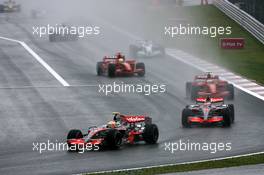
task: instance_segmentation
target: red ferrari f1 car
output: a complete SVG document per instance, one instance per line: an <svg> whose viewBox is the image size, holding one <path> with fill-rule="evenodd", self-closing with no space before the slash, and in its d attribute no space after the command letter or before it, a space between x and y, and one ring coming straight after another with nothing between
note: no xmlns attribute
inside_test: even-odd
<svg viewBox="0 0 264 175"><path fill-rule="evenodd" d="M143 63L138 63L134 60L126 60L124 55L120 54L122 53L117 53L116 56L112 57L104 57L102 62L97 62L97 66L96 68L98 77L99 76L104 75L108 75L109 77L122 76L131 76L136 75L141 76L141 77L145 75L145 64Z"/></svg>
<svg viewBox="0 0 264 175"><path fill-rule="evenodd" d="M233 104L224 104L224 102L223 98L212 98L208 97L206 98L197 98L196 100L196 104L192 105L189 105L184 108L182 112L182 123L183 127L190 127L193 125L202 125L207 124L212 125L212 124L224 126L222 127L230 127L231 125L234 121L234 108Z"/></svg>
<svg viewBox="0 0 264 175"><path fill-rule="evenodd" d="M152 124L152 119L147 116L137 116L123 115L115 111L114 116L112 121L108 122L108 124L97 127L96 126L88 128L88 132L84 135L79 129L70 130L67 137L67 143L69 148L75 148L69 151L79 151L77 150L84 147L87 145L92 146L98 150L107 148L108 149L117 149L121 146L125 144L132 144L140 142L144 142L148 144L154 144L157 142L159 135L159 131L157 125Z"/></svg>
<svg viewBox="0 0 264 175"><path fill-rule="evenodd" d="M206 96L215 97L223 97L230 100L234 99L234 88L232 84L230 84L226 81L221 80L218 75L212 75L212 73L206 73L208 74L204 75L195 76L195 78L193 82L187 82L186 85L186 96L191 99L194 100L199 97L208 97Z"/></svg>

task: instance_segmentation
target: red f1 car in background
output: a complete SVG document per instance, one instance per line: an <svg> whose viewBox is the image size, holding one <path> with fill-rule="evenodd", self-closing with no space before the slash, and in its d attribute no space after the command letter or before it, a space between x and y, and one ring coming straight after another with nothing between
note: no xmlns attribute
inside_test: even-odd
<svg viewBox="0 0 264 175"><path fill-rule="evenodd" d="M97 150L106 148L111 149L117 149L124 144L132 144L143 141L148 144L154 144L157 142L159 135L159 131L157 125L152 124L152 119L147 116L137 116L123 115L115 111L114 115L113 120L109 122L105 125L97 127L96 126L88 128L88 132L84 135L79 129L70 130L67 137L67 143L69 148L75 148L69 151L77 151L82 147L86 145L92 145L98 148Z"/></svg>
<svg viewBox="0 0 264 175"><path fill-rule="evenodd" d="M186 85L186 96L191 99L194 100L199 97L208 97L206 96L215 97L223 97L223 98L231 100L234 99L234 88L232 84L230 84L226 81L219 79L219 76L215 75L212 75L212 73L207 73L206 75L202 75L196 76L195 77L193 82L187 82Z"/></svg>
<svg viewBox="0 0 264 175"><path fill-rule="evenodd" d="M184 108L182 112L182 123L183 127L190 127L193 125L202 125L207 124L211 125L215 124L216 125L220 125L224 127L230 127L233 122L234 124L234 108L233 104L224 104L224 99L222 98L212 98L209 97L205 98L197 98L196 100L196 104L192 105L189 105Z"/></svg>
<svg viewBox="0 0 264 175"><path fill-rule="evenodd" d="M98 76L104 75L108 75L109 77L122 76L131 76L136 75L141 76L141 77L145 75L145 64L143 63L138 63L134 60L126 60L124 55L120 54L122 53L117 53L116 56L112 57L104 57L102 62L97 62L97 68L96 66Z"/></svg>

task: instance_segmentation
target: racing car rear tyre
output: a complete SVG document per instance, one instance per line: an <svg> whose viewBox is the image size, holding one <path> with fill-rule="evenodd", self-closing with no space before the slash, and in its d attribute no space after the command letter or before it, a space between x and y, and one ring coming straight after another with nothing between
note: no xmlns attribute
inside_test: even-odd
<svg viewBox="0 0 264 175"><path fill-rule="evenodd" d="M136 65L136 69L142 69L143 71L138 73L139 76L142 77L145 75L145 64L143 63L137 63Z"/></svg>
<svg viewBox="0 0 264 175"><path fill-rule="evenodd" d="M188 128L192 126L191 125L188 121L188 117L191 116L191 113L189 109L188 108L184 108L182 112L182 125L184 128Z"/></svg>
<svg viewBox="0 0 264 175"><path fill-rule="evenodd" d="M97 72L97 75L100 76L103 74L102 66L102 62L97 62L96 68Z"/></svg>
<svg viewBox="0 0 264 175"><path fill-rule="evenodd" d="M230 127L232 122L232 119L230 113L229 108L227 108L223 111L224 115L224 120L223 127Z"/></svg>
<svg viewBox="0 0 264 175"><path fill-rule="evenodd" d="M233 84L227 84L227 89L229 92L229 94L227 98L229 100L233 100L234 98L234 88Z"/></svg>
<svg viewBox="0 0 264 175"><path fill-rule="evenodd" d="M145 128L142 135L144 140L147 144L153 144L157 143L158 138L159 136L159 132L158 128L156 124L147 124L146 123Z"/></svg>
<svg viewBox="0 0 264 175"><path fill-rule="evenodd" d="M233 104L229 104L228 106L230 114L231 119L231 123L234 123L235 117L234 105Z"/></svg>
<svg viewBox="0 0 264 175"><path fill-rule="evenodd" d="M106 141L107 147L111 149L116 149L120 148L120 147L122 143L122 135L118 130L114 129L110 129L107 134L106 139L105 137Z"/></svg>
<svg viewBox="0 0 264 175"><path fill-rule="evenodd" d="M109 64L108 67L108 76L111 77L115 77L116 67L116 65L114 64Z"/></svg>

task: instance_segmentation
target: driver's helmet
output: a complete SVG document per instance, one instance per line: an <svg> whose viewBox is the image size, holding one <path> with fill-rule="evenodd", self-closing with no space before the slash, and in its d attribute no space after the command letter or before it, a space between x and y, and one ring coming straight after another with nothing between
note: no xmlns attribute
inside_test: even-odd
<svg viewBox="0 0 264 175"><path fill-rule="evenodd" d="M212 75L209 71L207 74L207 78L209 79L212 78Z"/></svg>
<svg viewBox="0 0 264 175"><path fill-rule="evenodd" d="M114 121L109 121L107 124L107 128L113 128L111 129L116 128L116 122Z"/></svg>
<svg viewBox="0 0 264 175"><path fill-rule="evenodd" d="M116 56L119 62L124 62L125 60L125 56L123 55L119 52L116 54Z"/></svg>
<svg viewBox="0 0 264 175"><path fill-rule="evenodd" d="M206 105L210 105L211 103L211 98L210 97L206 97L205 105L206 103Z"/></svg>
<svg viewBox="0 0 264 175"><path fill-rule="evenodd" d="M113 115L113 120L116 121L120 121L121 120L120 113L118 112L114 112L112 113Z"/></svg>
<svg viewBox="0 0 264 175"><path fill-rule="evenodd" d="M123 57L122 56L122 55L119 51L116 55L116 56L118 59Z"/></svg>

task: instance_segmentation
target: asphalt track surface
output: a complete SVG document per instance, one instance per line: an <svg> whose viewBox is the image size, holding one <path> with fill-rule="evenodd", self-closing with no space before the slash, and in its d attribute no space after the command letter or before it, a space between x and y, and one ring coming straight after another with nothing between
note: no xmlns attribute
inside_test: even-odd
<svg viewBox="0 0 264 175"><path fill-rule="evenodd" d="M96 77L95 64L105 55L110 55L117 51L127 52L131 38L117 31L110 26L98 23L103 29L103 35L74 42L49 43L46 38L39 38L32 35L32 26L49 22L44 19L31 19L26 17L14 15L8 22L1 20L0 33L4 36L24 41L70 84L70 87L64 87L53 77L30 55L20 46L14 43L0 40L0 110L1 114L0 131L0 174L67 174L137 167L198 160L236 155L260 151L264 149L263 112L264 102L236 89L235 108L236 120L234 125L230 128L200 128L184 129L181 125L181 112L185 105L190 103L185 97L185 82L201 72L195 69L169 57L148 59L139 59L146 64L147 73L144 78L131 77L110 79L106 77ZM157 145L142 145L126 146L116 151L86 152L81 154L64 151L45 152L41 154L33 150L32 142L65 141L68 130L72 128L81 128L85 131L88 126L103 124L110 120L112 111L118 111L129 114L149 114L160 129L160 138ZM167 85L167 92L163 94L156 94L148 96L140 94L118 94L107 96L98 93L98 84L105 84L114 82L154 84L158 83ZM179 139L202 143L221 142L232 142L232 150L218 152L214 154L202 151L178 151L173 154L164 150L164 142L175 142ZM134 29L135 35L140 34L140 29ZM91 17L82 20L89 22ZM129 22L128 26L134 23Z"/></svg>
<svg viewBox="0 0 264 175"><path fill-rule="evenodd" d="M262 164L258 164L260 165L255 165L241 166L237 167L223 168L214 169L206 170L194 171L179 173L165 174L168 175L213 175L231 175L229 174L236 175L262 175L263 173L264 165Z"/></svg>

